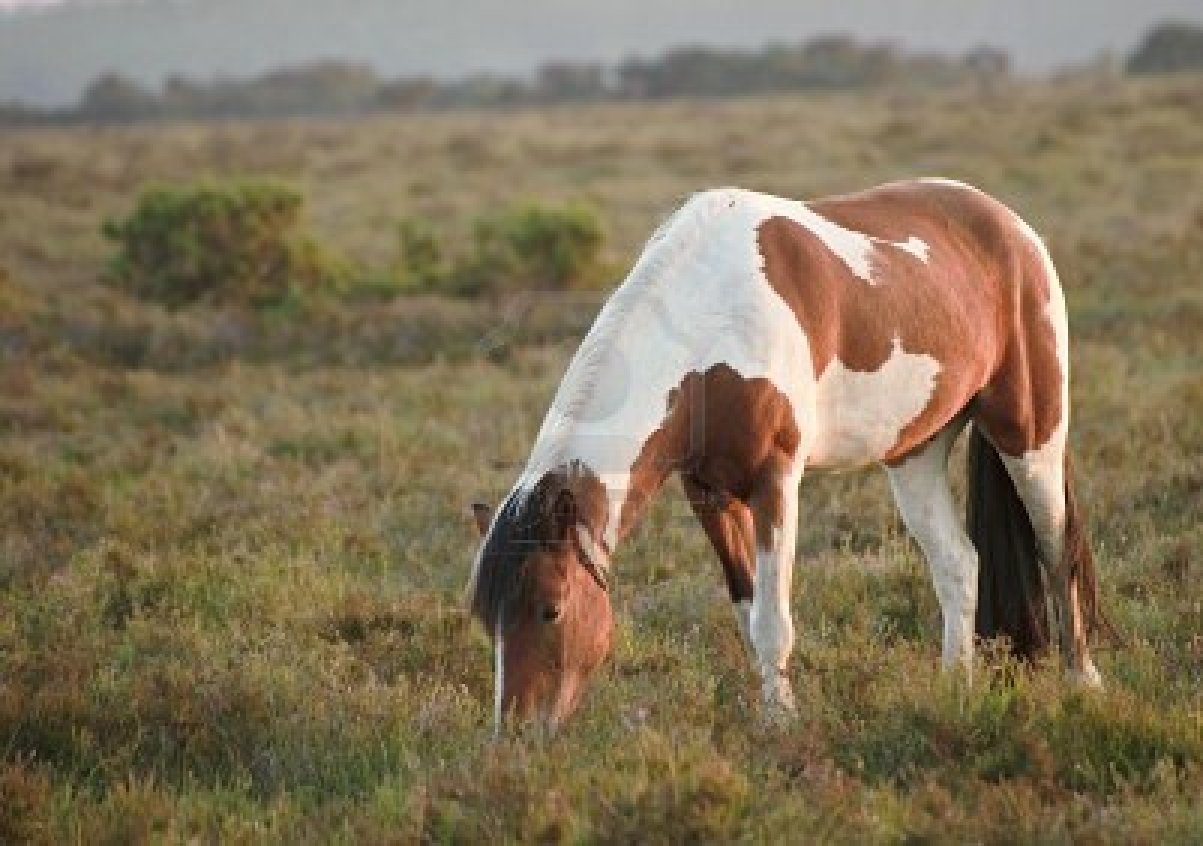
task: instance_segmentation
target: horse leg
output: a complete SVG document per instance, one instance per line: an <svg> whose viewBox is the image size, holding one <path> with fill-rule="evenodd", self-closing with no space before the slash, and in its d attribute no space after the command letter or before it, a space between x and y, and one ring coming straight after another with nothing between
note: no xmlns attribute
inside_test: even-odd
<svg viewBox="0 0 1203 846"><path fill-rule="evenodd" d="M978 557L974 547L961 524L948 482L948 459L951 448L964 425L964 420L957 420L947 426L923 447L900 463L887 469L894 497L906 527L924 554L941 608L943 624L942 662L946 671L960 667L969 675L972 669L974 622L977 598Z"/></svg>
<svg viewBox="0 0 1203 846"><path fill-rule="evenodd" d="M790 593L797 535L799 469L795 470L791 459L781 455L769 459L756 477L748 503L752 513L755 532L756 559L751 617L751 638L762 680L766 712L773 719L793 713L795 709L793 693L786 674L793 643L793 628L790 609Z"/></svg>
<svg viewBox="0 0 1203 846"><path fill-rule="evenodd" d="M751 650L750 617L753 593L753 576L755 568L752 515L745 504L734 498L717 494L691 475L683 475L682 480L693 511L704 529L722 565L729 593L746 648Z"/></svg>
<svg viewBox="0 0 1203 846"><path fill-rule="evenodd" d="M1055 615L1055 632L1068 677L1073 681L1091 687L1102 686L1101 678L1089 653L1087 630L1079 594L1079 581L1066 550L1070 519L1066 482L1064 444L1054 444L1016 458L1001 454L1001 458L1029 517L1036 539L1038 552L1051 593Z"/></svg>

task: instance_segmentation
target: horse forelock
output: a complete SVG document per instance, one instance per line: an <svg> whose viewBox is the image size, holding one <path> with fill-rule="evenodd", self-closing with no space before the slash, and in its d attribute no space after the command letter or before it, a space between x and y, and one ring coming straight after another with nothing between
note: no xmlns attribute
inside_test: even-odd
<svg viewBox="0 0 1203 846"><path fill-rule="evenodd" d="M500 506L483 541L475 563L471 587L471 610L488 632L500 634L502 621L513 620L514 615L505 613L519 598L523 589L525 560L532 546L539 543L536 521L530 519L530 491L516 488Z"/></svg>

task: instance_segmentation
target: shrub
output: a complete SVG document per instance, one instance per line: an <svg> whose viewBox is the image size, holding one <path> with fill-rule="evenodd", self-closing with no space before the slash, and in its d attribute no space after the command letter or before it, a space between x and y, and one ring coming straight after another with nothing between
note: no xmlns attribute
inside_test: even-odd
<svg viewBox="0 0 1203 846"><path fill-rule="evenodd" d="M566 290L590 287L598 280L600 266L598 259L603 240L602 228L596 215L590 209L574 205L558 208L529 204L515 207L477 219L473 231L473 251L453 268L449 282L453 292L469 295L495 294L514 289Z"/></svg>
<svg viewBox="0 0 1203 846"><path fill-rule="evenodd" d="M445 252L437 232L428 222L417 218L405 218L398 224L398 239L400 251L397 272L401 288L412 290L435 290L442 286L448 278L449 268Z"/></svg>
<svg viewBox="0 0 1203 846"><path fill-rule="evenodd" d="M123 221L106 221L102 234L119 244L119 252L110 263L105 278L138 297L175 308L201 301L262 307L284 304L340 287L346 278L346 267L311 238L298 232L303 206L303 195L288 186L267 182L238 182L224 185L206 183L180 187L155 187L143 193L131 215Z"/></svg>

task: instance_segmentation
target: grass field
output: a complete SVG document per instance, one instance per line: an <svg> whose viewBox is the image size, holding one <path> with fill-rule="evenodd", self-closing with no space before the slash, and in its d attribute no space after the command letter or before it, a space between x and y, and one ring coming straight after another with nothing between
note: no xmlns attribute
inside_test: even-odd
<svg viewBox="0 0 1203 846"><path fill-rule="evenodd" d="M1203 78L1132 81L1097 77L925 94L807 96L310 122L23 131L0 135L0 842L780 841L1199 842L1203 836L1203 209ZM1016 668L995 654L966 691L938 675L939 615L929 580L876 472L805 479L795 595L797 721L773 731L754 720L757 695L712 554L675 485L616 559L617 649L579 715L556 740L519 736L490 743L491 667L487 640L465 614L461 597L476 539L465 505L508 489L597 296L523 313L508 305L412 298L335 303L309 314L250 314L205 307L167 313L97 283L110 248L98 234L102 219L128 210L149 182L262 174L286 178L307 190L317 236L369 267L392 260L397 218L423 215L454 231L479 213L516 198L587 201L604 218L616 281L658 220L695 189L729 183L802 198L911 175L936 174L971 181L1019 209L1048 240L1067 288L1073 337L1073 449L1102 577L1105 609L1127 642L1099 653L1105 693L1066 690L1052 667Z"/></svg>

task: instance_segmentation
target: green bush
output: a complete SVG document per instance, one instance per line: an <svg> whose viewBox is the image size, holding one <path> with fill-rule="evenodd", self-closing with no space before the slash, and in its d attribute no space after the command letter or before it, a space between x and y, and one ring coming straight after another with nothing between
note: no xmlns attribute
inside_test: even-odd
<svg viewBox="0 0 1203 846"><path fill-rule="evenodd" d="M445 284L449 274L448 261L437 231L426 221L413 217L401 220L398 226L398 241L400 250L397 271L401 288L414 291L437 290Z"/></svg>
<svg viewBox="0 0 1203 846"><path fill-rule="evenodd" d="M144 191L129 218L104 223L102 233L120 247L106 271L106 279L136 296L175 308L198 302L223 303L261 307L286 304L341 287L346 280L347 268L310 237L299 232L304 197L294 188L271 182L237 182L228 184L200 184L177 187L157 187Z"/></svg>
<svg viewBox="0 0 1203 846"><path fill-rule="evenodd" d="M566 290L592 287L600 276L599 255L603 241L602 229L596 214L583 206L571 205L559 208L528 204L513 207L478 219L473 227L472 252L460 260L451 271L448 283L453 292L466 295L495 294L517 289Z"/></svg>

